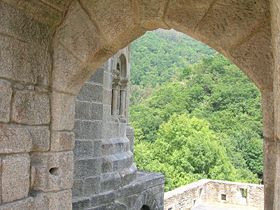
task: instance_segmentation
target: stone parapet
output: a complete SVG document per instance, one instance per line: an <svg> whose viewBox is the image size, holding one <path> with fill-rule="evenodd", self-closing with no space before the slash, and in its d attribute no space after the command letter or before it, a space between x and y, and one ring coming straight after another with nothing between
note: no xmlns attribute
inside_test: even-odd
<svg viewBox="0 0 280 210"><path fill-rule="evenodd" d="M238 206L243 207L253 207L259 210L263 210L264 202L264 189L263 185L233 182L225 181L212 180L204 179L206 180L201 180L165 193L164 196L164 209L169 210L190 209L200 204L205 203L216 203L229 204Z"/></svg>

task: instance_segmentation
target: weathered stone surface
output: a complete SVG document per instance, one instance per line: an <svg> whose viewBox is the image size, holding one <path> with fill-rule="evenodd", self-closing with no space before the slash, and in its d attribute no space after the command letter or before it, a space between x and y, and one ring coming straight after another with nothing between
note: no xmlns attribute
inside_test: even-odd
<svg viewBox="0 0 280 210"><path fill-rule="evenodd" d="M72 195L71 190L64 190L64 191L45 193L40 193L36 195L35 200L35 209L46 210L68 210L72 209Z"/></svg>
<svg viewBox="0 0 280 210"><path fill-rule="evenodd" d="M171 207L175 209L188 208L193 209L193 207L203 203L213 203L217 205L218 209L263 209L263 187L262 185L242 183L224 181L208 180L201 180L165 193L164 198L164 209L167 210ZM148 190L153 190L155 195L161 192L156 193L161 188L149 188ZM226 201L221 199L221 194L226 195ZM246 191L246 198L242 193L242 189ZM223 208L219 207L222 204L224 204ZM194 209L200 209L199 207Z"/></svg>
<svg viewBox="0 0 280 210"><path fill-rule="evenodd" d="M30 159L29 155L25 154L21 155L14 155L4 156L2 159L2 169L1 167L2 174L1 181L2 201L5 202L10 202L24 198L28 196L30 183Z"/></svg>
<svg viewBox="0 0 280 210"><path fill-rule="evenodd" d="M71 5L68 11L68 15L65 21L59 28L57 32L57 38L61 43L81 60L85 62L91 54L97 53L96 52L100 46L101 39L98 30L89 17L79 4L78 1L74 1Z"/></svg>
<svg viewBox="0 0 280 210"><path fill-rule="evenodd" d="M12 119L14 122L27 124L34 125L39 125L46 124L50 123L50 103L48 94L44 93L38 93L34 91L16 91L14 96L14 100L12 110Z"/></svg>
<svg viewBox="0 0 280 210"><path fill-rule="evenodd" d="M53 7L60 11L64 11L68 7L70 2L72 1L70 0L45 0L42 2L48 2L46 3L52 5L52 7Z"/></svg>
<svg viewBox="0 0 280 210"><path fill-rule="evenodd" d="M164 22L163 18L166 6L167 6L168 1L166 0L138 0L139 7L139 11L140 19L142 26L150 30L152 29L161 28L168 28L168 26Z"/></svg>
<svg viewBox="0 0 280 210"><path fill-rule="evenodd" d="M87 158L89 159L84 159L76 160L74 165L75 167L74 173L74 177L81 178L89 177L93 176L100 175L101 171L101 165L102 161L101 158Z"/></svg>
<svg viewBox="0 0 280 210"><path fill-rule="evenodd" d="M31 18L35 19L40 22L47 24L51 26L57 24L58 24L61 19L63 14L59 11L48 5L43 2L34 0L25 1L19 0L21 1L9 0L3 0L6 2L15 6L21 10L27 15Z"/></svg>
<svg viewBox="0 0 280 210"><path fill-rule="evenodd" d="M192 34L193 30L206 13L209 8L211 4L211 1L207 0L200 1L192 0L170 0L167 7L165 17L165 21L170 27L174 27L176 30L190 32Z"/></svg>
<svg viewBox="0 0 280 210"><path fill-rule="evenodd" d="M47 153L33 153L31 157L32 164L32 168L34 172L32 175L32 188L35 190L40 190L45 192L61 190L66 189L71 189L73 182L73 152L49 152Z"/></svg>
<svg viewBox="0 0 280 210"><path fill-rule="evenodd" d="M104 131L103 130L104 136L104 138L112 138L116 137L114 138L120 137L119 132L119 123L113 122L107 122L109 123L104 123L103 129Z"/></svg>
<svg viewBox="0 0 280 210"><path fill-rule="evenodd" d="M32 141L32 151L48 151L50 147L50 134L49 127L47 126L31 126L26 129L28 130L30 135L31 135Z"/></svg>
<svg viewBox="0 0 280 210"><path fill-rule="evenodd" d="M75 179L73 184L72 191L72 195L75 199L75 197L79 197L83 196L83 180L81 179Z"/></svg>
<svg viewBox="0 0 280 210"><path fill-rule="evenodd" d="M273 92L271 91L266 91L266 90L261 92L262 99L262 106L263 124L263 134L265 138L269 138L272 139L274 134L273 131L274 133L274 107L273 96Z"/></svg>
<svg viewBox="0 0 280 210"><path fill-rule="evenodd" d="M38 23L33 19L27 16L22 12L1 1L0 4L1 34L0 40L1 46L0 67L1 77L18 81L43 84L46 85L49 83L50 64L51 66L50 58L50 54L48 50L51 32L50 28L43 24Z"/></svg>
<svg viewBox="0 0 280 210"><path fill-rule="evenodd" d="M130 141L126 138L113 138L109 139L105 139L103 140L101 150L103 155L111 155L113 154L125 152L129 150L130 146Z"/></svg>
<svg viewBox="0 0 280 210"><path fill-rule="evenodd" d="M53 133L52 150L72 150L72 134L65 131L72 131L74 124L74 95L78 93L82 85L99 66L117 50L141 35L145 30L168 26L187 33L219 50L245 71L256 83L260 89L272 91L272 83L274 78L274 92L273 100L266 100L266 104L274 102L273 111L269 112L271 119L265 121L265 127L274 127L264 132L268 140L265 147L266 155L266 173L275 174L280 165L272 141L278 140L279 102L279 37L279 1L271 0L271 16L269 12L269 1L235 0L196 1L192 0L152 0L120 1L110 0L106 1L90 0L72 1L68 14L64 13L70 0L29 0L1 0L0 5L0 43L1 47L0 58L0 78L10 80L15 89L22 89L15 92L15 99L12 108L11 119L17 123L36 125L50 124L50 110L52 110L52 129L58 131ZM76 125L77 137L88 143L90 139L99 139L93 142L94 146L87 148L87 144L80 146L81 155L77 161L76 175L81 177L82 183L94 174L95 178L89 181L87 194L96 193L94 185L98 183L98 175L101 180L100 191L110 191L114 193L114 200L107 199L105 203L91 203L91 209L140 209L146 201L151 208L162 209L162 205L153 203L154 199L159 200L162 196L156 187L163 184L163 179L152 178L146 179L139 177L132 183L136 168L128 169L130 161L118 162L111 153L118 153L127 149L118 147L105 149L104 154L110 155L112 173L101 174L101 155L100 142L112 137L125 136L125 122L117 116L113 119L111 115L111 86L110 73L113 63L104 64L106 75L101 83L102 74L98 71L81 92L80 100L102 105L81 106L77 108L80 120ZM36 153L32 155L32 184L33 190L51 191L71 188L73 166L72 153ZM17 125L1 125L0 153L23 153L32 151L47 151L50 147L47 125L39 128ZM52 209L56 210L71 209L71 191L63 191L59 193L35 194L36 206L29 209ZM272 210L273 203L277 210L279 189L279 175L275 183L273 175L266 179L267 186L266 191L273 199L266 199L266 210ZM0 92L0 121L8 122L10 94L8 89ZM52 84L52 107L43 100L34 98L44 95L48 98L49 84ZM5 188L6 193L16 197L23 191L12 193L20 187ZM9 205L8 209L28 209L25 204L14 207ZM36 91L27 91L23 88L31 84ZM94 110L87 115L83 108ZM132 199L125 199L132 194L136 196ZM91 152L99 158L92 159ZM37 20L46 23L52 27L37 22ZM18 166L5 171L14 170L18 170ZM131 201L140 205L126 204ZM55 90L70 94L56 93ZM273 66L274 61L274 75L272 78ZM270 40L273 32L274 40ZM51 63L50 55L54 55ZM6 164L7 168L14 164ZM11 157L2 155L1 158ZM55 30L58 23L59 29Z"/></svg>
<svg viewBox="0 0 280 210"><path fill-rule="evenodd" d="M54 151L67 151L73 150L75 142L75 136L73 132L58 131L54 131L52 132L51 145L51 150Z"/></svg>
<svg viewBox="0 0 280 210"><path fill-rule="evenodd" d="M112 90L110 89L104 89L103 92L103 103L106 105L111 105L112 101Z"/></svg>
<svg viewBox="0 0 280 210"><path fill-rule="evenodd" d="M34 205L34 199L32 197L28 197L28 198L18 201L12 202L13 203L4 204L0 206L0 210L30 210L35 208Z"/></svg>
<svg viewBox="0 0 280 210"><path fill-rule="evenodd" d="M134 130L131 126L127 126L126 129L126 137L129 139L130 143L130 149L133 153L134 151Z"/></svg>
<svg viewBox="0 0 280 210"><path fill-rule="evenodd" d="M73 206L72 204L73 210L75 210L88 209L89 206L90 208L90 199L85 197L86 198L83 198L79 200L73 200Z"/></svg>
<svg viewBox="0 0 280 210"><path fill-rule="evenodd" d="M100 121L86 121L76 120L75 123L75 134L77 139L101 139L102 137L102 122Z"/></svg>
<svg viewBox="0 0 280 210"><path fill-rule="evenodd" d="M104 74L104 69L102 68L98 68L93 74L88 81L89 82L97 83L99 84L103 84L104 80L106 76L105 72Z"/></svg>
<svg viewBox="0 0 280 210"><path fill-rule="evenodd" d="M128 152L118 153L106 156L103 158L102 171L103 172L118 171L120 171L128 167L132 164L133 160L133 155L129 150Z"/></svg>
<svg viewBox="0 0 280 210"><path fill-rule="evenodd" d="M55 92L55 90L52 94L52 104L52 129L55 130L67 130L71 131L72 130L74 126L75 108L75 96L67 94Z"/></svg>
<svg viewBox="0 0 280 210"><path fill-rule="evenodd" d="M104 89L111 90L112 88L112 78L111 74L105 71L104 71L103 75L104 74L103 78L104 76L103 81L103 85Z"/></svg>
<svg viewBox="0 0 280 210"><path fill-rule="evenodd" d="M271 72L272 67L273 59L272 55L270 51L271 47L271 42L270 25L265 25L260 30L255 32L246 42L242 43L230 52L236 64L244 70L247 75L251 78L260 89L272 90L273 85L272 70Z"/></svg>
<svg viewBox="0 0 280 210"><path fill-rule="evenodd" d="M81 0L81 2L87 10L91 17L96 20L97 24L101 31L102 35L104 35L106 39L109 43L116 43L116 44L124 42L129 43L126 37L130 36L136 33L137 35L137 29L134 22L135 21L134 10L132 1L126 0L121 1L117 1L111 0L107 1L107 6L104 7L104 2L99 1L97 0L93 1L89 0ZM109 27L108 22L111 22ZM126 45L124 43L123 47Z"/></svg>
<svg viewBox="0 0 280 210"><path fill-rule="evenodd" d="M108 123L108 122L112 121L112 117L111 112L112 114L111 109L111 104L109 105L103 105L103 119L104 123Z"/></svg>
<svg viewBox="0 0 280 210"><path fill-rule="evenodd" d="M91 103L84 101L76 101L75 111L76 115L75 114L75 119L90 120L102 120L103 114L103 105L99 103Z"/></svg>
<svg viewBox="0 0 280 210"><path fill-rule="evenodd" d="M114 172L110 173L103 173L101 177L101 191L103 192L111 190L115 190L119 188L121 185L121 178L119 173L117 172Z"/></svg>
<svg viewBox="0 0 280 210"><path fill-rule="evenodd" d="M47 41L51 35L51 31L49 27L49 26L46 25L38 22L31 17L26 14L22 11L17 9L16 7L12 6L13 4L11 0L5 0L0 2L0 10L1 28L1 32L5 34L8 34L15 38L17 38L20 40L28 42L34 42L37 44L46 45ZM8 5L7 3L3 2L8 2ZM16 3L17 0L14 2Z"/></svg>
<svg viewBox="0 0 280 210"><path fill-rule="evenodd" d="M127 125L126 120L124 117L120 122L119 130L119 134L121 137L125 137L126 135L126 129Z"/></svg>
<svg viewBox="0 0 280 210"><path fill-rule="evenodd" d="M217 0L205 15L198 25L197 30L201 36L203 36L212 42L216 42L216 44L224 48L228 49L240 40L249 35L259 24L264 22L269 16L269 3L266 1L242 0L241 1L227 0Z"/></svg>
<svg viewBox="0 0 280 210"><path fill-rule="evenodd" d="M84 195L87 196L91 196L99 192L100 192L100 177L98 176L96 177L90 177L85 179L84 184Z"/></svg>
<svg viewBox="0 0 280 210"><path fill-rule="evenodd" d="M9 124L0 124L0 153L12 153L36 151L47 151L49 148L50 142L50 138L49 127L45 126L24 126Z"/></svg>
<svg viewBox="0 0 280 210"><path fill-rule="evenodd" d="M80 91L79 95L77 97L78 100L82 101L95 102L102 103L103 97L103 87L99 85L96 84L86 83L82 88Z"/></svg>
<svg viewBox="0 0 280 210"><path fill-rule="evenodd" d="M52 85L54 89L68 93L74 93L78 92L80 88L78 84L79 84L79 77L81 77L79 70L83 68L82 63L67 50L64 46L59 43L56 43L56 47L54 51L53 60L53 83Z"/></svg>
<svg viewBox="0 0 280 210"><path fill-rule="evenodd" d="M95 152L95 148L94 141L90 140L76 140L75 143L75 148L74 150L75 158L81 159L80 158L92 157L96 156ZM97 150L99 149L100 151L100 148L97 148Z"/></svg>
<svg viewBox="0 0 280 210"><path fill-rule="evenodd" d="M12 153L23 152L27 152L31 151L33 138L32 135L32 128L18 125L6 124L0 124L0 153Z"/></svg>
<svg viewBox="0 0 280 210"><path fill-rule="evenodd" d="M36 82L35 76L32 71L32 66L31 62L32 62L30 55L29 47L30 47L27 43L12 39L8 37L0 36L1 53L0 60L1 65L0 66L0 76L3 78L11 79L19 81L36 83L34 82Z"/></svg>
<svg viewBox="0 0 280 210"><path fill-rule="evenodd" d="M100 205L113 202L116 198L116 194L114 192L110 191L108 192L100 193L100 194L92 196L91 201L91 205L94 206L100 206Z"/></svg>
<svg viewBox="0 0 280 210"><path fill-rule="evenodd" d="M12 95L12 89L10 83L6 81L2 80L0 80L0 122L8 122L10 119L10 107Z"/></svg>

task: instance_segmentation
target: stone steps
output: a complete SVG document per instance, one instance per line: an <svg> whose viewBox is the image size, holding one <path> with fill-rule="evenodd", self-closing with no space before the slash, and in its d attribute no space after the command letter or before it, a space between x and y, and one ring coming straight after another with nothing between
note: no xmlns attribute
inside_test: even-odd
<svg viewBox="0 0 280 210"><path fill-rule="evenodd" d="M128 184L134 180L136 176L137 170L135 164L130 164L132 165L128 168L123 169L125 170L120 171L116 171L105 173L104 172L101 176L100 182L101 188L101 192L104 192L110 190L115 190L120 188L118 187L124 186Z"/></svg>
<svg viewBox="0 0 280 210"><path fill-rule="evenodd" d="M102 143L102 155L110 155L118 153L120 153L124 152L129 151L130 147L130 142L128 138L124 137L125 138L112 138L108 140L104 140Z"/></svg>
<svg viewBox="0 0 280 210"><path fill-rule="evenodd" d="M121 171L126 168L132 165L133 161L133 153L130 151L126 152L118 153L112 155L108 155L103 157L102 166L102 173L105 173L115 171Z"/></svg>

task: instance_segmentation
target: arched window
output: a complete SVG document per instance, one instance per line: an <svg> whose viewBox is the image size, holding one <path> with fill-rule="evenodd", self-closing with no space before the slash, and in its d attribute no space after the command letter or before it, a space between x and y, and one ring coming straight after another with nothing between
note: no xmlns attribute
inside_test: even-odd
<svg viewBox="0 0 280 210"><path fill-rule="evenodd" d="M117 116L121 118L125 118L126 116L127 102L126 104L127 98L127 85L128 81L127 70L127 61L125 55L122 54L117 60L117 62L115 68L112 73L112 96L111 113L112 115Z"/></svg>
<svg viewBox="0 0 280 210"><path fill-rule="evenodd" d="M128 81L127 74L127 63L126 58L123 54L119 57L120 67L120 98L119 115L123 118L127 117L126 116L126 110L127 92L127 85Z"/></svg>

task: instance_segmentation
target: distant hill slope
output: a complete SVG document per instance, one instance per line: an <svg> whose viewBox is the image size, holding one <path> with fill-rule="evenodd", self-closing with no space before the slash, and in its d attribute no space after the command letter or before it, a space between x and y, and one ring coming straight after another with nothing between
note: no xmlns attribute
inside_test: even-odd
<svg viewBox="0 0 280 210"><path fill-rule="evenodd" d="M262 137L262 120L259 91L239 69L225 58L206 46L194 40L179 33L170 32L160 30L153 32L149 32L132 44L132 90L130 114L130 122L135 129L135 157L137 164L140 169L163 172L166 177L166 191L202 178L219 179L235 181L256 182L262 178L263 162Z"/></svg>
<svg viewBox="0 0 280 210"><path fill-rule="evenodd" d="M131 79L132 85L141 85L146 86L148 85L155 86L168 80L174 76L174 74L178 73L178 69L184 68L190 64L196 63L202 59L213 55L215 51L207 46L183 34L173 30L169 31L159 29L159 30L148 32L145 35L133 42L132 47L132 52Z"/></svg>

